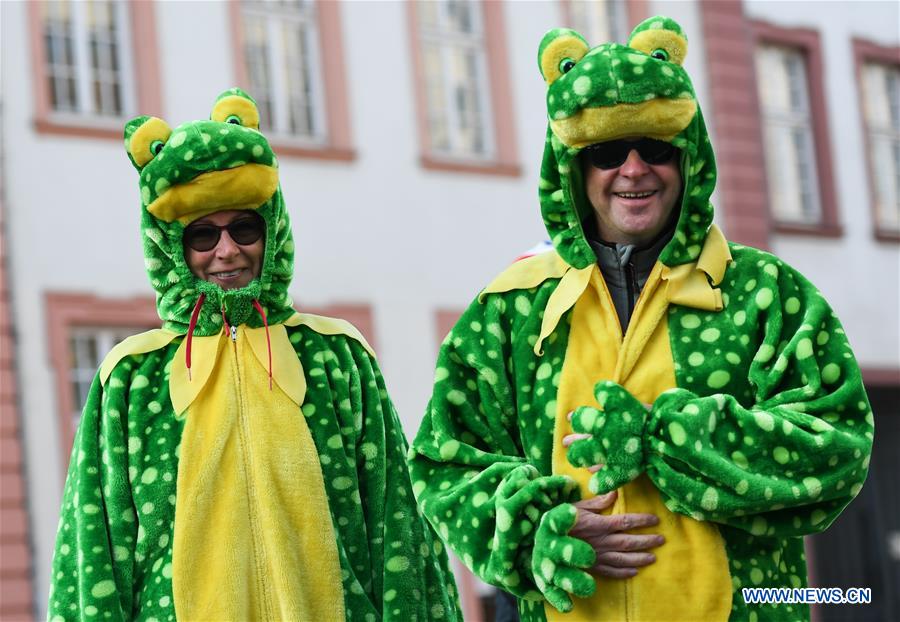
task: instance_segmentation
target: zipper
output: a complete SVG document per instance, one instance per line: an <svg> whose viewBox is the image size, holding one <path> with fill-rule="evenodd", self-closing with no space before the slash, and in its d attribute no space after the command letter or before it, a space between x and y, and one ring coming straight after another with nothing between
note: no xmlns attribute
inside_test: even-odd
<svg viewBox="0 0 900 622"><path fill-rule="evenodd" d="M230 337L234 345L232 364L236 400L238 431L240 454L249 500L249 517L252 533L254 564L257 576L257 588L260 599L259 605L261 609L258 613L260 619L275 619L275 614L267 583L264 579L267 567L267 555L261 534L261 530L256 502L258 494L253 476L253 457L251 451L251 431L247 413L247 396L242 383L243 371L242 361L250 344L244 344L239 348L237 344L238 327L233 325L229 327Z"/></svg>
<svg viewBox="0 0 900 622"><path fill-rule="evenodd" d="M635 306L634 293L637 285L635 277L634 268L633 264L630 261L625 267L625 275L627 295L627 311L626 326L629 326L632 318Z"/></svg>

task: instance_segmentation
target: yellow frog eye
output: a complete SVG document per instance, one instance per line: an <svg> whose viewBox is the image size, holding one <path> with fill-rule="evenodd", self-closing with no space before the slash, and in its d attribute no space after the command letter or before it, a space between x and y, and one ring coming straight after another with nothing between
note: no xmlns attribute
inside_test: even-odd
<svg viewBox="0 0 900 622"><path fill-rule="evenodd" d="M687 51L687 39L676 32L671 30L659 28L644 30L632 36L628 43L630 47L657 59L682 65L685 59Z"/></svg>
<svg viewBox="0 0 900 622"><path fill-rule="evenodd" d="M226 92L215 104L210 116L211 120L226 123L239 125L258 130L259 126L259 112L253 100L240 94L228 94L231 92Z"/></svg>
<svg viewBox="0 0 900 622"><path fill-rule="evenodd" d="M586 55L589 49L587 44L583 37L575 31L570 29L555 29L548 32L544 37L539 47L538 60L540 70L543 78L548 85L573 69L578 62Z"/></svg>
<svg viewBox="0 0 900 622"><path fill-rule="evenodd" d="M127 142L127 150L137 168L142 168L161 152L172 131L169 125L161 119L154 117L147 117L131 134Z"/></svg>

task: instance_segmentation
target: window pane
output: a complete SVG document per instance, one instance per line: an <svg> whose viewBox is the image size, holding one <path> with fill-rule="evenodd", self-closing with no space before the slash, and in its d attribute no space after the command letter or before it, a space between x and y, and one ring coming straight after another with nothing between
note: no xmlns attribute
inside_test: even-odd
<svg viewBox="0 0 900 622"><path fill-rule="evenodd" d="M480 14L481 4L468 0L444 0L436 2L418 2L417 7L422 55L423 80L426 97L429 140L432 151L448 156L484 158L490 152L489 101L490 85L487 81L486 62Z"/></svg>
<svg viewBox="0 0 900 622"><path fill-rule="evenodd" d="M322 98L323 86L318 69L316 4L311 0L279 0L271 2L256 2L245 0L241 3L244 44L244 55L251 93L257 100L260 110L261 123L277 134L288 134L303 139L322 140L327 126L323 117L326 112Z"/></svg>
<svg viewBox="0 0 900 622"><path fill-rule="evenodd" d="M812 124L807 88L805 58L798 50L777 46L764 45L757 48L755 60L758 78L758 89L765 136L765 154L770 206L777 221L793 223L812 224L821 221L821 210L818 193L818 185Z"/></svg>
<svg viewBox="0 0 900 622"><path fill-rule="evenodd" d="M609 42L624 43L628 36L625 11L626 6L624 2L617 0L570 0L568 4L570 19L570 27L583 35L591 46Z"/></svg>
<svg viewBox="0 0 900 622"><path fill-rule="evenodd" d="M870 150L872 173L874 183L876 215L878 227L883 230L900 231L900 67L876 63L866 63L863 68L864 107Z"/></svg>
<svg viewBox="0 0 900 622"><path fill-rule="evenodd" d="M264 19L253 16L248 16L243 20L244 34L244 53L251 93L256 101L260 114L260 128L272 128L271 93L268 58L266 25Z"/></svg>

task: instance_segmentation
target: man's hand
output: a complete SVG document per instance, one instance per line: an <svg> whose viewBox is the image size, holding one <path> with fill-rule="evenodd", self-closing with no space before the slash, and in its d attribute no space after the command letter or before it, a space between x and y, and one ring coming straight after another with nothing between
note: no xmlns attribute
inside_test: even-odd
<svg viewBox="0 0 900 622"><path fill-rule="evenodd" d="M567 534L585 541L595 550L597 558L591 570L598 575L613 578L627 578L635 576L640 568L653 563L657 558L648 550L663 545L665 538L660 534L639 535L626 533L628 530L656 525L660 522L654 514L623 514L601 515L599 512L614 505L618 492L613 492L576 503L577 513L576 523Z"/></svg>

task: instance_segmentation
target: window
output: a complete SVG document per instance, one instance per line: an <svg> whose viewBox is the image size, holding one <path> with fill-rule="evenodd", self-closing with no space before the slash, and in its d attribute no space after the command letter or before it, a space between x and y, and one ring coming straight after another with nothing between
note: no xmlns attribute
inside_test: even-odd
<svg viewBox="0 0 900 622"><path fill-rule="evenodd" d="M818 195L814 145L806 84L807 80L803 56L799 51L789 48L767 45L758 48L756 54L757 75L765 77L759 81L760 104L763 117L763 126L770 201L774 213L780 221L798 223L814 223L820 220L821 212Z"/></svg>
<svg viewBox="0 0 900 622"><path fill-rule="evenodd" d="M52 0L41 4L46 59L46 73L52 110L63 113L68 112L82 115L120 118L126 110L133 109L133 104L129 101L131 92L124 82L133 71L129 53L127 26L124 4L108 0L90 0L83 2L73 2L69 0Z"/></svg>
<svg viewBox="0 0 900 622"><path fill-rule="evenodd" d="M423 2L418 5L419 28L423 55L428 127L432 151L438 154L468 158L489 158L493 153L489 112L489 92L484 43L484 28L478 5L471 0L445 0L438 2Z"/></svg>
<svg viewBox="0 0 900 622"><path fill-rule="evenodd" d="M350 147L349 125L343 76L343 66L338 3L325 0L242 0L231 4L237 39L236 52L237 80L256 100L260 113L260 126L280 155L296 155L348 160L354 157Z"/></svg>
<svg viewBox="0 0 900 622"><path fill-rule="evenodd" d="M54 370L62 467L67 465L76 428L92 381L102 361L115 344L128 336L159 327L160 323L153 298L100 298L86 294L58 293L46 293L45 303L48 326L47 335L50 358Z"/></svg>
<svg viewBox="0 0 900 622"><path fill-rule="evenodd" d="M595 46L603 43L614 42L625 44L629 36L627 8L626 3L618 0L564 0L564 18L569 27L575 30L584 36L590 46Z"/></svg>
<svg viewBox="0 0 900 622"><path fill-rule="evenodd" d="M900 49L881 46L864 40L854 40L853 44L861 93L861 105L872 191L873 213L876 237L883 239L900 240Z"/></svg>
<svg viewBox="0 0 900 622"><path fill-rule="evenodd" d="M155 35L152 3L127 3L120 0L49 0L29 3L31 34L34 40L35 81L38 131L42 131L121 138L121 125L125 118L135 115L139 109L146 113L159 114L158 71L155 55ZM141 75L142 87L139 92L133 80L136 75Z"/></svg>
<svg viewBox="0 0 900 622"><path fill-rule="evenodd" d="M505 40L502 24L502 3L473 0L437 0L408 3L411 31L422 161L425 168L516 175L519 169L514 163L515 153Z"/></svg>
<svg viewBox="0 0 900 622"><path fill-rule="evenodd" d="M148 328L140 326L128 327L93 326L89 327L80 326L71 328L68 347L70 358L68 368L72 393L72 402L73 410L71 414L72 430L76 428L86 401L91 384L104 357L115 345L132 335L144 332Z"/></svg>
<svg viewBox="0 0 900 622"><path fill-rule="evenodd" d="M752 22L756 37L755 68L768 190L768 203L777 231L834 236L841 234L837 221L826 114L819 34L814 31L803 29L788 29L761 22Z"/></svg>
<svg viewBox="0 0 900 622"><path fill-rule="evenodd" d="M318 51L318 35L315 3L310 0L283 0L276 2L264 2L257 0L242 0L242 21L244 25L244 51L250 90L259 105L261 126L273 135L284 135L319 143L324 142L327 132L324 121L324 108Z"/></svg>

